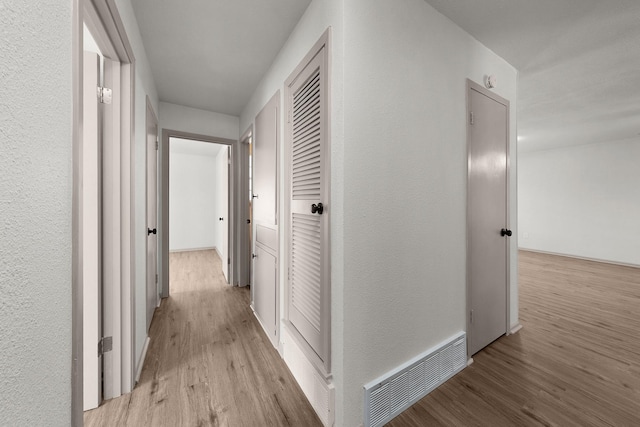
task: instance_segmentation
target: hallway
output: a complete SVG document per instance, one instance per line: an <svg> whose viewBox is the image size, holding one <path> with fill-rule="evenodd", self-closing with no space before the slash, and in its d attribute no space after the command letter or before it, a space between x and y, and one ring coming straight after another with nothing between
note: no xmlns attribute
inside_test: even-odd
<svg viewBox="0 0 640 427"><path fill-rule="evenodd" d="M249 307L250 293L248 288L231 287L225 284L218 255L214 250L170 253L171 294L156 311L150 331L151 339L140 381L132 393L107 401L98 409L84 413L84 426L321 426L320 421L277 352L269 342Z"/></svg>

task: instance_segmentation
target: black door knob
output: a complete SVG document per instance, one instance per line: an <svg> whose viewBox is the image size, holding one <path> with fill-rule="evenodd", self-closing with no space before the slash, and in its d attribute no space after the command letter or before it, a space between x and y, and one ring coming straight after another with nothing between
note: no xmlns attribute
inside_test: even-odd
<svg viewBox="0 0 640 427"><path fill-rule="evenodd" d="M223 221L223 218L221 217L219 217L219 221Z"/></svg>
<svg viewBox="0 0 640 427"><path fill-rule="evenodd" d="M312 204L311 207L311 213L317 213L320 215L322 215L323 211L323 204L321 203L316 204Z"/></svg>
<svg viewBox="0 0 640 427"><path fill-rule="evenodd" d="M503 229L505 228L501 229L501 236L512 236L512 231L508 229Z"/></svg>
<svg viewBox="0 0 640 427"><path fill-rule="evenodd" d="M152 229L148 228L148 235L152 234L156 235L154 234L157 234L157 230L156 228Z"/></svg>

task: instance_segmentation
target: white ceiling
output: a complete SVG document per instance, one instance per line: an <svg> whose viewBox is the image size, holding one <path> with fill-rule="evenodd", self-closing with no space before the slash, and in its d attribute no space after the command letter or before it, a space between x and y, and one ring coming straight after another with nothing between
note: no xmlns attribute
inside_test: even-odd
<svg viewBox="0 0 640 427"><path fill-rule="evenodd" d="M640 137L640 0L425 0L519 70L518 103L519 151L546 149L560 146L606 142Z"/></svg>
<svg viewBox="0 0 640 427"><path fill-rule="evenodd" d="M518 117L519 150L524 151L635 138L640 136L640 0L425 0L519 70ZM161 101L238 116L311 0L132 0Z"/></svg>
<svg viewBox="0 0 640 427"><path fill-rule="evenodd" d="M309 4L311 0L132 0L133 6L161 101L232 115L239 116L250 97Z"/></svg>

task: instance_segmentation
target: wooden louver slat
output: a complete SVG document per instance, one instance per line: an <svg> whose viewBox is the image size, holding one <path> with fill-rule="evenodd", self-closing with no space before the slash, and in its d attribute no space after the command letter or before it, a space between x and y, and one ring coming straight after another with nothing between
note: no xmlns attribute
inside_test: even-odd
<svg viewBox="0 0 640 427"><path fill-rule="evenodd" d="M320 249L321 245L320 226L320 221L318 217L302 218L302 215L294 214L292 220L292 232L293 236L292 253L292 278L294 286L292 288L292 303L307 319L316 329L320 331L320 279L321 275L320 268Z"/></svg>
<svg viewBox="0 0 640 427"><path fill-rule="evenodd" d="M321 131L320 77L320 70L316 70L312 76L293 97L293 115L292 119L293 137L292 146L293 150L292 157L292 196L294 200L319 198L321 187L321 141L320 137ZM299 172L300 167L304 167L304 175Z"/></svg>

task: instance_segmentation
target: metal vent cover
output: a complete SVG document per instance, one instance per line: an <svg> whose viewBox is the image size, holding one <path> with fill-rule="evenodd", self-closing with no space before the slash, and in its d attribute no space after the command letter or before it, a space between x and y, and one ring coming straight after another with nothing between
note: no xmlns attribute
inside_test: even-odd
<svg viewBox="0 0 640 427"><path fill-rule="evenodd" d="M466 334L461 332L448 340L428 350L409 361L364 386L364 421L366 427L377 427L382 426L457 373L466 367Z"/></svg>

